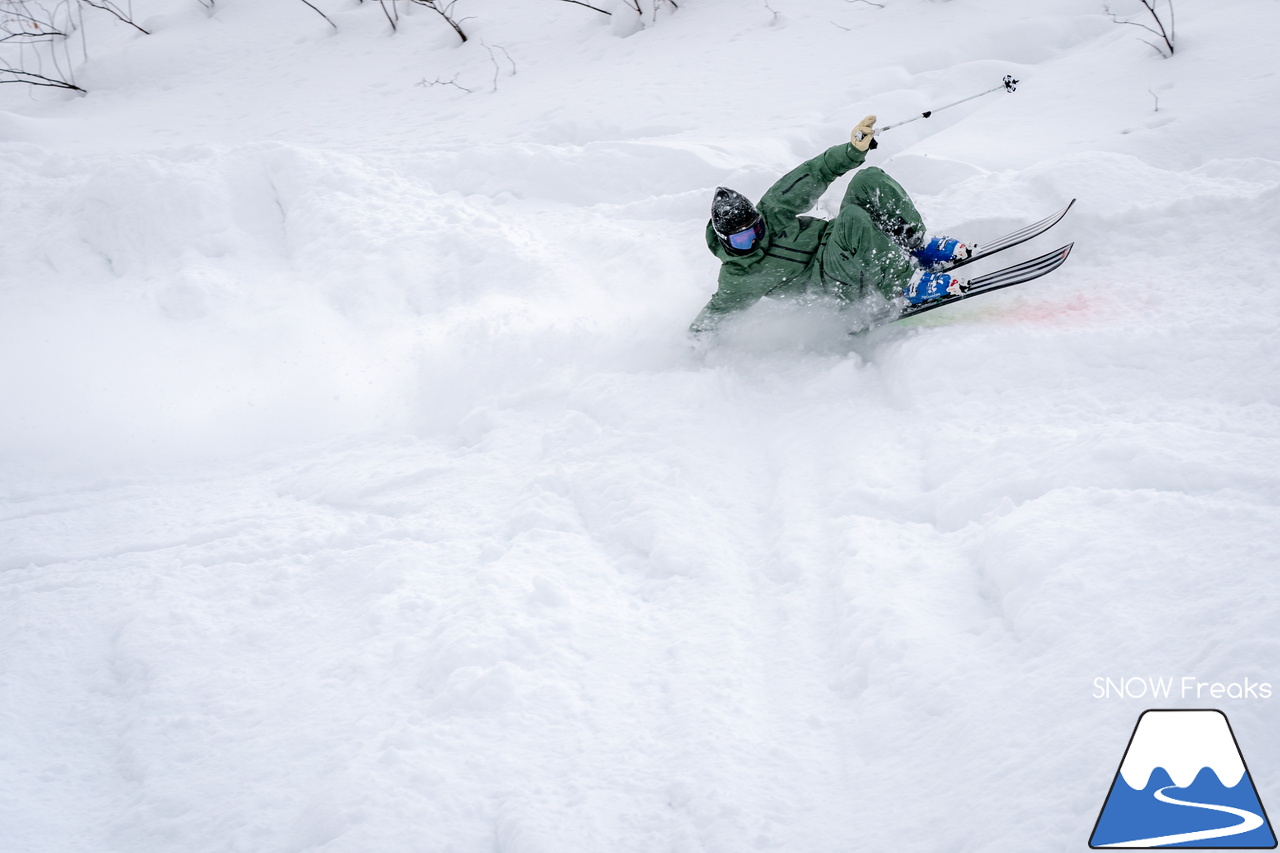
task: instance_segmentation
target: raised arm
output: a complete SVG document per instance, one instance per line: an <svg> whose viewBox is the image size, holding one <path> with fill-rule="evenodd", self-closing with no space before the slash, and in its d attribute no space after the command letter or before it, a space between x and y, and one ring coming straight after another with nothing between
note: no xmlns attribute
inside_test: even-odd
<svg viewBox="0 0 1280 853"><path fill-rule="evenodd" d="M875 116L868 116L851 132L851 142L832 147L789 172L769 189L762 198L759 207L766 217L774 216L790 218L806 213L836 179L864 163L868 149L875 146L873 138Z"/></svg>

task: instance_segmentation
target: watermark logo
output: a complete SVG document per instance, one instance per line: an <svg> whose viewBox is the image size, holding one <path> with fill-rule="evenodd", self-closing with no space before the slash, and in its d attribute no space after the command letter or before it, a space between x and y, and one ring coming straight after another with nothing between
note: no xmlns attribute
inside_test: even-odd
<svg viewBox="0 0 1280 853"><path fill-rule="evenodd" d="M1271 849L1278 844L1226 716L1219 710L1147 710L1139 718L1088 843L1091 848L1157 848L1162 847Z"/></svg>
<svg viewBox="0 0 1280 853"><path fill-rule="evenodd" d="M1227 683L1202 681L1194 676L1168 677L1147 675L1123 677L1098 677L1093 680L1092 697L1096 699L1146 699L1150 700L1167 699L1197 700L1212 699L1270 699L1273 694L1271 683L1253 681L1248 678Z"/></svg>

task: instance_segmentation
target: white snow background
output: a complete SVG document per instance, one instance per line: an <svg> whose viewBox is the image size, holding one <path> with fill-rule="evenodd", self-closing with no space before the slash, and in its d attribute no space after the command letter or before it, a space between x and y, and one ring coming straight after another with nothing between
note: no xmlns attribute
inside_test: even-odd
<svg viewBox="0 0 1280 853"><path fill-rule="evenodd" d="M1082 851L1137 714L1147 706L1222 707L1230 716L1265 805L1280 810L1280 509L1280 86L1276 0L1177 0L1178 54L1161 60L1138 28L1112 22L1098 0L683 0L640 19L551 0L459 0L466 45L431 10L402 1L396 34L373 0L313 0L337 26L290 0L134 0L148 36L88 9L84 94L2 86L0 119L0 850L25 853L276 851L575 853L579 851ZM868 112L887 123L997 84L1008 73L1023 84L886 133L869 159L905 183L933 230L981 242L1080 199L1067 220L1002 263L1076 241L1070 261L1051 277L857 337L826 307L760 304L706 348L691 347L685 328L715 288L702 228L717 184L758 195L787 170L837 142ZM1272 700L1097 701L1092 679L1147 674L1273 683ZM1138 3L1113 0L1112 12L1141 22ZM816 211L833 216L843 179Z"/></svg>

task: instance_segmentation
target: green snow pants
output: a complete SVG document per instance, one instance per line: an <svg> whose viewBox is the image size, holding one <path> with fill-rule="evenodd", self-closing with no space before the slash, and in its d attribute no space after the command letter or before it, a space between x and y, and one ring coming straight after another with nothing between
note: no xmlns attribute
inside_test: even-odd
<svg viewBox="0 0 1280 853"><path fill-rule="evenodd" d="M842 297L851 301L859 300L875 289L890 299L906 285L915 269L907 252L923 243L925 228L919 213L903 188L880 168L869 167L858 170L847 188L838 214L829 226L830 236L820 254L821 273L824 283Z"/></svg>

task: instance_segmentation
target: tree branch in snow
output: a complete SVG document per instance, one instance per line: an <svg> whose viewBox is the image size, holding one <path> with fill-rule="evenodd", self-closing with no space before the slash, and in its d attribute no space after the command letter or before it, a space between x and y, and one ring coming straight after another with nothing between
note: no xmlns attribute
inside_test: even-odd
<svg viewBox="0 0 1280 853"><path fill-rule="evenodd" d="M391 26L394 34L398 29L397 23L398 13L394 5L395 0L392 0L392 7L388 10L386 0L379 0L379 3Z"/></svg>
<svg viewBox="0 0 1280 853"><path fill-rule="evenodd" d="M452 86L468 93L474 91L456 83L457 74L449 80L441 80L438 78L432 81L427 81L424 77L417 85L423 87L446 86Z"/></svg>
<svg viewBox="0 0 1280 853"><path fill-rule="evenodd" d="M1137 26L1160 37L1164 41L1165 48L1145 39L1140 39L1166 58L1171 58L1174 54L1175 49L1174 14L1173 0L1168 0L1169 25L1167 29L1155 7L1156 0L1138 0L1151 15L1155 22L1158 29L1152 27L1144 23L1122 20L1115 15L1107 5L1103 8L1114 23Z"/></svg>
<svg viewBox="0 0 1280 853"><path fill-rule="evenodd" d="M70 0L62 0L49 6L30 0L0 0L0 83L23 83L35 86L61 88L84 92L74 81L70 51L71 36L77 30L76 17L81 7Z"/></svg>
<svg viewBox="0 0 1280 853"><path fill-rule="evenodd" d="M0 84L11 83L24 83L36 86L62 88L85 93L85 90L69 81L45 76L40 74L10 67L0 64Z"/></svg>
<svg viewBox="0 0 1280 853"><path fill-rule="evenodd" d="M328 22L332 28L336 30L338 29L335 23L321 10L308 0L300 0L302 2L313 10Z"/></svg>
<svg viewBox="0 0 1280 853"><path fill-rule="evenodd" d="M67 36L68 34L57 27L52 21L53 15L41 7L39 16L29 12L25 2L0 3L0 31L8 33L29 32L52 36Z"/></svg>
<svg viewBox="0 0 1280 853"><path fill-rule="evenodd" d="M491 46L481 40L481 43L489 53L490 57L495 69L493 80L493 91L496 92L498 87L498 80L501 69L494 53L494 46L506 56L507 61L511 67L511 75L515 77L516 71L516 66L510 55L503 46L499 45Z"/></svg>
<svg viewBox="0 0 1280 853"><path fill-rule="evenodd" d="M562 0L562 2L567 2L582 6L610 16L612 15L612 12L592 5L582 0Z"/></svg>
<svg viewBox="0 0 1280 853"><path fill-rule="evenodd" d="M124 23L128 24L144 34L150 35L150 32L132 20L131 11L127 12L121 9L109 0L79 0L82 4L108 12Z"/></svg>
<svg viewBox="0 0 1280 853"><path fill-rule="evenodd" d="M22 42L29 43L48 42L60 37L66 38L66 33L51 32L49 33L43 32L18 32L14 33L6 33L0 37L0 43L11 42Z"/></svg>
<svg viewBox="0 0 1280 853"><path fill-rule="evenodd" d="M442 6L440 4L442 0L412 0L410 1L431 9L441 16L452 27L463 43L468 42L468 37L460 26L461 22L453 17L453 10L458 0L451 0Z"/></svg>

